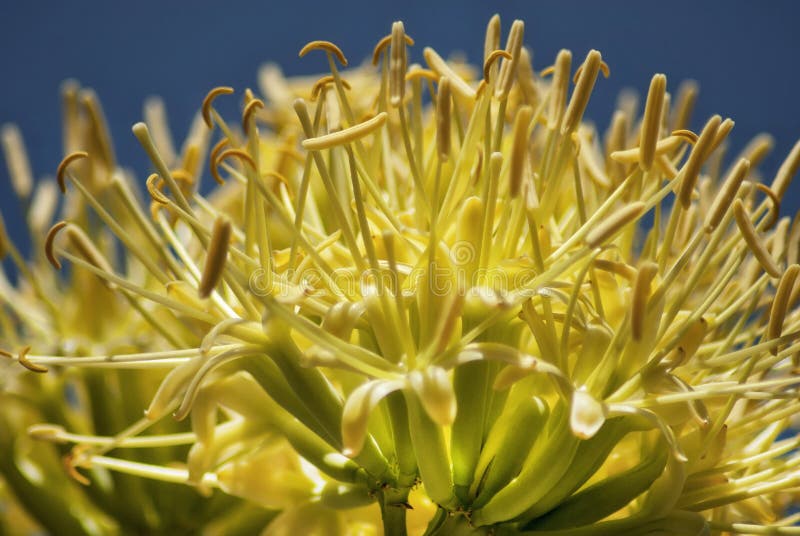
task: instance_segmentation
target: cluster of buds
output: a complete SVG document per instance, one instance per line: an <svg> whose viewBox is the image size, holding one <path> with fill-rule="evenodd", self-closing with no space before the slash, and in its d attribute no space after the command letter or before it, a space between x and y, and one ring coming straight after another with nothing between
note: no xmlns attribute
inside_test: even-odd
<svg viewBox="0 0 800 536"><path fill-rule="evenodd" d="M727 158L725 141L735 123L714 115L697 134L688 128L698 88L684 82L673 100L663 74L653 76L641 118L634 98L622 99L604 136L583 118L593 87L610 69L595 49L573 70L572 53L562 49L552 66L534 72L521 21L513 21L503 47L498 16L487 24L482 71L423 49L424 66L407 62L412 41L399 21L376 46L371 63L348 70L344 53L330 41L312 41L299 54L325 57L330 72L319 79L286 79L274 65L260 71L261 94L243 91L241 122L226 122L213 103L236 92L227 86L210 90L181 149L176 151L161 102L151 101L133 132L153 164L153 172L143 184L117 165L101 109L93 94L69 84L64 88L65 156L54 178L34 185L17 129L6 126L2 138L14 190L23 202L36 254L26 261L0 226L0 252L17 264L18 284L0 280L0 328L5 354L0 422L1 470L7 488L45 528L73 527L87 533L185 528L227 533L265 527L265 534L493 534L584 535L665 533L800 534L791 510L800 489L800 438L793 417L800 409L800 219L780 216L781 201L800 163L798 142L768 187L759 181L759 166L773 144L767 135L758 136L738 156ZM218 185L201 188L206 169ZM59 213L58 188L67 195Z"/></svg>

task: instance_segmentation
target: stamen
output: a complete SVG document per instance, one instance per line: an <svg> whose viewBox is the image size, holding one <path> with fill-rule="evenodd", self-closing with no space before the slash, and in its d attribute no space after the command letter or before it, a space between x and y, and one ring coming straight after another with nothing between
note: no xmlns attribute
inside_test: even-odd
<svg viewBox="0 0 800 536"><path fill-rule="evenodd" d="M232 227L230 222L225 216L218 216L214 223L213 227L206 260L198 287L198 293L199 297L204 299L208 297L218 284L223 274L227 256L230 240Z"/></svg>
<svg viewBox="0 0 800 536"><path fill-rule="evenodd" d="M418 66L419 65L413 64L409 69L405 77L407 82L412 82L423 79L432 82L438 82L440 78L435 72L429 69L425 69Z"/></svg>
<svg viewBox="0 0 800 536"><path fill-rule="evenodd" d="M498 49L500 45L501 27L501 20L499 14L496 14L490 18L486 28L484 46L484 65L489 61L489 57L494 51Z"/></svg>
<svg viewBox="0 0 800 536"><path fill-rule="evenodd" d="M499 49L500 50L495 50L490 53L485 62L483 68L483 77L487 84L490 83L490 74L493 67L498 58L503 58L507 60L512 60L512 55L505 50Z"/></svg>
<svg viewBox="0 0 800 536"><path fill-rule="evenodd" d="M721 117L715 114L705 125L685 164L682 169L683 179L680 185L680 189L678 193L678 198L682 206L686 209L690 205L693 191L698 178L700 169L706 159L710 154L709 150L712 146L721 122Z"/></svg>
<svg viewBox="0 0 800 536"><path fill-rule="evenodd" d="M559 128L566 109L567 93L570 80L570 74L571 60L572 56L570 51L562 49L557 56L554 68L554 76L550 91L548 122L548 130L555 130Z"/></svg>
<svg viewBox="0 0 800 536"><path fill-rule="evenodd" d="M738 226L749 248L765 271L774 278L780 278L781 272L775 261L767 250L765 245L756 232L746 212L743 204L740 199L736 199L733 204L734 215Z"/></svg>
<svg viewBox="0 0 800 536"><path fill-rule="evenodd" d="M33 185L33 177L22 137L18 128L14 125L3 125L0 135L9 175L15 193L21 199L29 199Z"/></svg>
<svg viewBox="0 0 800 536"><path fill-rule="evenodd" d="M658 265L652 262L647 261L639 268L634 282L631 306L631 334L634 341L640 341L643 337L647 303L650 297L651 285L653 279L658 272Z"/></svg>
<svg viewBox="0 0 800 536"><path fill-rule="evenodd" d="M152 199L156 202L165 206L169 204L169 199L162 193L163 182L161 178L157 173L152 173L146 181L146 187Z"/></svg>
<svg viewBox="0 0 800 536"><path fill-rule="evenodd" d="M451 80L452 89L468 100L474 100L476 97L476 93L463 78L460 77L446 62L443 58L430 47L426 47L423 51L423 55L430 68L440 77L444 76Z"/></svg>
<svg viewBox="0 0 800 536"><path fill-rule="evenodd" d="M671 130L680 130L688 128L698 93L698 86L696 82L692 80L685 80L680 84L675 104L673 117L670 123Z"/></svg>
<svg viewBox="0 0 800 536"><path fill-rule="evenodd" d="M264 105L263 101L257 98L254 98L248 102L243 111L242 118L242 127L245 132L249 131L248 130L251 118L257 109L263 109Z"/></svg>
<svg viewBox="0 0 800 536"><path fill-rule="evenodd" d="M719 126L712 143L707 151L707 155L711 155L722 143L728 135L735 125L734 121L727 117Z"/></svg>
<svg viewBox="0 0 800 536"><path fill-rule="evenodd" d="M203 120L209 129L213 128L213 124L211 114L211 107L214 100L221 95L229 95L234 93L233 87L223 86L213 88L205 97L204 97L201 108Z"/></svg>
<svg viewBox="0 0 800 536"><path fill-rule="evenodd" d="M665 96L666 86L666 77L662 74L656 74L652 79L650 84L641 127L641 138L639 150L639 157L640 167L645 171L649 171L652 167L656 152L656 146L659 136Z"/></svg>
<svg viewBox="0 0 800 536"><path fill-rule="evenodd" d="M581 67L581 72L569 103L561 130L562 135L575 131L578 127L582 119L592 91L595 84L602 60L601 54L595 50L591 50L588 54L585 61Z"/></svg>
<svg viewBox="0 0 800 536"><path fill-rule="evenodd" d="M334 55L338 59L340 64L345 67L349 64L340 48L331 42L322 40L316 40L308 43L300 50L299 55L301 58L313 50L321 50Z"/></svg>
<svg viewBox="0 0 800 536"><path fill-rule="evenodd" d="M765 185L760 183L756 183L756 189L766 194L771 201L771 205L769 213L770 219L762 221L759 227L763 230L770 229L777 223L779 218L781 205L781 200L773 190Z"/></svg>
<svg viewBox="0 0 800 536"><path fill-rule="evenodd" d="M625 226L638 218L644 212L646 204L640 201L629 204L615 212L586 234L585 241L588 247L593 248L598 247L612 237Z"/></svg>
<svg viewBox="0 0 800 536"><path fill-rule="evenodd" d="M381 112L368 120L345 129L325 135L307 139L302 142L302 146L307 150L312 151L319 151L325 149L342 145L353 142L366 136L379 128L385 123L388 116L386 112Z"/></svg>
<svg viewBox="0 0 800 536"><path fill-rule="evenodd" d="M317 98L321 91L331 84L335 84L335 78L331 75L327 75L322 77L313 85L311 93L311 101L314 102ZM341 84L348 90L352 90L351 86L344 78L340 78Z"/></svg>
<svg viewBox="0 0 800 536"><path fill-rule="evenodd" d="M447 160L450 152L451 142L451 100L450 83L448 78L442 77L439 81L436 104L436 139L439 156L442 161Z"/></svg>
<svg viewBox="0 0 800 536"><path fill-rule="evenodd" d="M529 106L525 105L518 109L514 124L512 138L512 145L510 154L509 177L509 190L513 199L519 196L523 183L525 167L528 151L528 129L533 116L533 109Z"/></svg>
<svg viewBox="0 0 800 536"><path fill-rule="evenodd" d="M67 226L67 221L59 221L51 227L47 234L44 246L46 258L56 270L60 270L62 266L60 262L54 254L53 249L56 236L60 230Z"/></svg>
<svg viewBox="0 0 800 536"><path fill-rule="evenodd" d="M676 137L681 137L685 139L693 145L697 143L698 137L695 133L690 130L686 129L678 129L672 131L671 136Z"/></svg>
<svg viewBox="0 0 800 536"><path fill-rule="evenodd" d="M380 60L380 56L386 47L390 45L392 37L392 35L390 34L382 38L376 45L373 51L372 58L372 65L377 66ZM416 43L411 37L404 33L403 36L405 42L408 46L412 46Z"/></svg>
<svg viewBox="0 0 800 536"><path fill-rule="evenodd" d="M211 173L215 180L220 184L224 184L224 181L219 173L218 167L223 161L229 157L234 156L240 159L250 165L251 169L257 171L256 165L251 156L246 151L239 149L227 149L222 151L211 164Z"/></svg>
<svg viewBox="0 0 800 536"><path fill-rule="evenodd" d="M706 231L710 233L717 227L728 210L733 201L736 196L742 182L749 172L750 162L745 159L741 159L726 178L719 192L715 198L708 212L708 216L705 222Z"/></svg>
<svg viewBox="0 0 800 536"><path fill-rule="evenodd" d="M66 229L67 236L71 244L86 261L104 272L113 273L113 269L105 258L80 227L69 224ZM109 281L104 279L103 282L110 290L116 289L116 285Z"/></svg>
<svg viewBox="0 0 800 536"><path fill-rule="evenodd" d="M787 268L780 280L769 313L769 323L767 329L767 338L770 340L779 338L781 336L784 320L788 309L790 297L795 283L800 272L800 265L794 264ZM777 345L770 348L771 355L777 355L779 350Z"/></svg>
<svg viewBox="0 0 800 536"><path fill-rule="evenodd" d="M17 358L19 363L27 369L33 372L40 373L47 373L49 369L42 365L35 364L28 360L27 355L31 348L30 346L26 346L19 350Z"/></svg>
<svg viewBox="0 0 800 536"><path fill-rule="evenodd" d="M790 153L781 165L771 186L771 190L775 192L778 197L782 199L789 185L800 166L800 140L793 147Z"/></svg>
<svg viewBox="0 0 800 536"><path fill-rule="evenodd" d="M405 92L405 75L407 68L407 54L405 42L403 37L405 33L402 21L395 21L392 27L389 69L389 87L390 103L393 107L397 107L401 105Z"/></svg>
<svg viewBox="0 0 800 536"><path fill-rule="evenodd" d="M506 46L506 50L512 57L511 59L503 62L500 67L496 92L495 97L501 101L505 100L508 96L516 76L516 71L524 34L524 22L520 20L515 20L512 24Z"/></svg>
<svg viewBox="0 0 800 536"><path fill-rule="evenodd" d="M68 154L60 163L57 168L56 179L62 193L66 193L65 174L68 166L74 161L80 159L89 157L88 153L84 151L75 151L75 152Z"/></svg>

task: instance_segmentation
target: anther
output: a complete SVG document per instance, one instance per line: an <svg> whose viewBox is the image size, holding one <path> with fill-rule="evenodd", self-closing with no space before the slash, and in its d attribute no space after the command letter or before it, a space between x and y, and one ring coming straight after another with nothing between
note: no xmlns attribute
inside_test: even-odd
<svg viewBox="0 0 800 536"><path fill-rule="evenodd" d="M639 149L639 157L640 167L645 171L649 171L652 167L655 158L656 150L656 145L658 141L665 96L666 86L666 77L662 74L655 74L651 81L645 106L644 114L641 127L641 139Z"/></svg>
<svg viewBox="0 0 800 536"><path fill-rule="evenodd" d="M794 264L790 265L781 277L770 309L769 318L769 322L767 330L767 339L772 340L780 337L783 327L784 320L788 309L790 297L795 283L800 272L800 265ZM770 350L773 356L778 354L778 346L773 346Z"/></svg>
<svg viewBox="0 0 800 536"><path fill-rule="evenodd" d="M257 98L252 98L246 105L243 111L242 118L242 127L245 132L249 131L248 130L251 118L257 109L263 109L264 105L263 101Z"/></svg>
<svg viewBox="0 0 800 536"><path fill-rule="evenodd" d="M325 75L315 82L312 88L311 95L311 102L316 101L321 91L328 85L334 83L335 79L332 75ZM339 78L344 88L351 91L351 86L344 78Z"/></svg>
<svg viewBox="0 0 800 536"><path fill-rule="evenodd" d="M522 45L524 33L524 22L520 20L515 20L512 24L506 45L506 50L512 57L511 59L503 62L500 67L497 86L495 93L495 97L501 101L507 98L511 89L513 82L516 77L516 71Z"/></svg>
<svg viewBox="0 0 800 536"><path fill-rule="evenodd" d="M51 227L46 236L44 245L45 255L47 259L56 270L60 270L62 265L53 253L54 241L59 231L67 225L67 221L59 221Z"/></svg>
<svg viewBox="0 0 800 536"><path fill-rule="evenodd" d="M221 95L229 95L234 93L234 89L232 87L224 86L220 86L212 89L205 97L202 102L201 111L203 119L208 128L213 128L213 124L211 116L211 106L216 98Z"/></svg>
<svg viewBox="0 0 800 536"><path fill-rule="evenodd" d="M211 164L211 172L213 177L220 185L225 183L219 173L218 167L223 161L229 157L234 156L249 164L254 171L258 171L255 163L250 155L242 149L226 149L217 155L216 159Z"/></svg>
<svg viewBox="0 0 800 536"><path fill-rule="evenodd" d="M146 181L146 187L152 199L156 202L162 205L169 205L169 200L163 193L161 189L163 185L163 182L161 178L157 173L152 173Z"/></svg>
<svg viewBox="0 0 800 536"><path fill-rule="evenodd" d="M519 108L515 119L512 136L512 145L510 155L509 180L509 187L510 195L514 198L518 196L521 190L524 176L525 164L528 152L528 129L533 116L533 111L531 107L526 105Z"/></svg>
<svg viewBox="0 0 800 536"><path fill-rule="evenodd" d="M719 192L712 203L705 222L705 227L707 232L713 231L719 224L736 196L742 182L747 175L750 167L750 162L745 159L741 159L736 165L726 178Z"/></svg>
<svg viewBox="0 0 800 536"><path fill-rule="evenodd" d="M451 100L450 83L448 78L442 77L439 82L436 105L436 139L439 156L442 160L446 160L449 156L451 143Z"/></svg>
<svg viewBox="0 0 800 536"><path fill-rule="evenodd" d="M198 296L203 299L207 298L215 288L219 282L223 274L228 252L229 245L232 229L230 221L225 216L219 216L215 221L212 231L206 260L198 287Z"/></svg>
<svg viewBox="0 0 800 536"><path fill-rule="evenodd" d="M405 35L403 23L399 21L395 21L392 27L390 50L389 77L389 86L390 104L394 107L401 106L405 92L405 76L407 69L407 54L406 45L403 36Z"/></svg>
<svg viewBox="0 0 800 536"><path fill-rule="evenodd" d="M790 153L781 165L771 186L771 188L779 198L783 198L785 192L797 171L800 166L800 140L793 147Z"/></svg>
<svg viewBox="0 0 800 536"><path fill-rule="evenodd" d="M392 37L391 33L382 38L376 45L373 51L372 58L372 65L377 66L380 60L380 56L387 46L389 46L391 42ZM411 37L404 33L403 37L404 37L405 42L408 46L412 46L416 43Z"/></svg>
<svg viewBox="0 0 800 536"><path fill-rule="evenodd" d="M332 54L338 59L340 64L345 67L348 65L348 61L339 47L329 41L319 40L308 42L300 51L298 56L302 58L312 50L322 50L327 53Z"/></svg>
<svg viewBox="0 0 800 536"><path fill-rule="evenodd" d="M31 348L30 346L26 346L19 351L17 358L19 363L27 369L33 372L40 373L46 373L49 369L45 366L36 364L32 362L28 359L27 355Z"/></svg>
<svg viewBox="0 0 800 536"><path fill-rule="evenodd" d="M302 142L302 146L307 150L312 151L316 151L349 143L361 138L380 128L385 122L387 118L387 112L382 112L368 120L343 130L325 135L307 139Z"/></svg>
<svg viewBox="0 0 800 536"><path fill-rule="evenodd" d="M687 160L682 169L683 177L678 194L679 201L684 208L688 208L691 202L692 193L698 178L701 166L709 155L712 146L721 123L721 117L715 114L706 124L703 129Z"/></svg>
<svg viewBox="0 0 800 536"><path fill-rule="evenodd" d="M548 118L548 129L555 130L560 127L566 108L567 94L570 78L569 74L572 56L570 51L562 49L558 54L555 63L553 80L550 91L549 109Z"/></svg>
<svg viewBox="0 0 800 536"><path fill-rule="evenodd" d="M581 121L596 81L602 60L601 54L595 50L591 50L587 55L586 59L582 65L582 69L566 111L561 130L562 134L570 133L577 129Z"/></svg>
<svg viewBox="0 0 800 536"><path fill-rule="evenodd" d="M769 253L766 247L757 234L746 212L743 204L740 199L736 199L733 204L734 215L738 226L747 245L764 270L773 278L780 278L781 272L775 261Z"/></svg>
<svg viewBox="0 0 800 536"><path fill-rule="evenodd" d="M645 203L640 201L629 204L612 214L586 235L585 241L588 247L595 248L600 246L628 224L637 219L644 211L646 207Z"/></svg>
<svg viewBox="0 0 800 536"><path fill-rule="evenodd" d="M483 69L483 76L484 80L488 83L490 82L490 74L493 66L498 59L502 57L507 60L512 60L512 55L505 50L499 49L491 52L488 56L484 64Z"/></svg>
<svg viewBox="0 0 800 536"><path fill-rule="evenodd" d="M88 153L84 151L75 151L75 152L68 154L60 163L57 168L56 179L62 193L66 193L65 174L68 166L76 160L89 157Z"/></svg>

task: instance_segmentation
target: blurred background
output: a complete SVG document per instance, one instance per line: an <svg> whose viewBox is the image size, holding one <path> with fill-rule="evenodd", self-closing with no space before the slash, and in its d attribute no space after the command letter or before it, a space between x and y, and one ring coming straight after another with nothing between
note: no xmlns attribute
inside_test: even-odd
<svg viewBox="0 0 800 536"><path fill-rule="evenodd" d="M691 77L701 84L693 127L698 129L713 112L735 119L736 126L730 138L733 153L760 131L773 134L777 147L761 169L769 180L800 134L800 70L796 69L800 46L800 34L797 30L800 2L789 0L756 1L641 1L517 0L469 2L463 0L315 2L137 0L133 2L82 0L45 3L2 0L0 4L0 73L0 123L13 122L21 127L36 176L53 174L61 158L59 85L69 77L97 90L104 107L120 161L145 178L149 166L129 127L142 117L142 103L149 94L164 97L174 135L181 140L205 93L215 85L256 88L257 67L268 60L280 64L286 74L313 74L327 69L322 56L296 57L299 50L308 40L323 39L338 43L353 64L369 57L376 40L390 32L392 20L404 20L407 33L417 40L409 60L422 62L422 47L431 45L444 55L460 50L472 63L481 63L485 25L493 12L501 13L504 35L514 18L526 21L525 44L533 50L535 70L549 66L560 48L572 49L576 65L592 47L600 50L611 69L611 79L599 81L587 115L605 130L618 92L626 87L645 93L651 76L658 71L667 74L669 91L675 91L680 81ZM0 166L0 208L12 235L23 242L21 229L13 223L19 216L4 164ZM784 203L784 213L799 208L800 183L797 179Z"/></svg>

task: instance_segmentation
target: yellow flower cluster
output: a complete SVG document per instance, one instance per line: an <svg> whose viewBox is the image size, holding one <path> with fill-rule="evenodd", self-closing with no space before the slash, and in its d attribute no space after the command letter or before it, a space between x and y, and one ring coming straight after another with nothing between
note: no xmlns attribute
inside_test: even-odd
<svg viewBox="0 0 800 536"><path fill-rule="evenodd" d="M264 534L534 534L543 535L690 534L800 534L791 510L800 489L800 437L797 426L800 349L800 219L780 216L781 201L800 163L798 142L768 186L760 181L759 166L773 142L761 135L732 159L725 152L733 121L713 115L698 134L688 128L698 88L685 82L672 98L664 74L653 76L641 118L631 99L623 99L604 135L583 117L594 86L610 69L594 49L578 65L565 49L546 70L534 72L521 21L514 22L502 47L499 16L487 26L482 71L423 49L426 66L408 63L408 47L416 46L399 21L377 46L370 64L348 69L344 52L328 41L312 41L299 54L326 58L330 73L317 79L286 79L274 65L260 71L261 96L243 91L241 121L227 122L213 104L236 93L225 86L210 91L181 149L175 149L161 102L151 101L133 131L155 168L146 181L137 181L117 165L101 109L92 92L64 86L65 157L53 180L33 184L18 131L6 126L2 137L13 185L24 205L37 256L26 262L2 232L0 250L18 265L19 285L0 280L0 328L6 349L0 441L8 455L0 463L7 488L49 529L64 524L97 534L182 527L229 534L264 527ZM59 187L66 194L61 220L54 225ZM200 188L206 168L218 186ZM69 501L37 497L68 492ZM63 449L65 469L58 468L56 449ZM84 490L66 481L66 475L90 486Z"/></svg>

